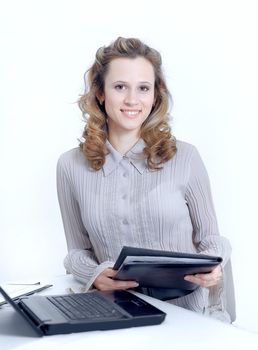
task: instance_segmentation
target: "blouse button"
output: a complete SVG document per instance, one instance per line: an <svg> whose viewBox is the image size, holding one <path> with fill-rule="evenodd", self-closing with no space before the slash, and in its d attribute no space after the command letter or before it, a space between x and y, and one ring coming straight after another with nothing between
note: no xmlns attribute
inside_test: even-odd
<svg viewBox="0 0 258 350"><path fill-rule="evenodd" d="M123 219L122 223L125 225L128 225L129 224L127 219Z"/></svg>

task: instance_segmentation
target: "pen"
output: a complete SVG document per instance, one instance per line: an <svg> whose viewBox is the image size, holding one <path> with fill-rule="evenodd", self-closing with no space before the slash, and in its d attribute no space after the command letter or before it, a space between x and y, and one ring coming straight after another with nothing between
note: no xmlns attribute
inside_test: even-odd
<svg viewBox="0 0 258 350"><path fill-rule="evenodd" d="M37 282L33 283L7 283L7 285L29 285L27 286L32 285L40 285L40 282Z"/></svg>
<svg viewBox="0 0 258 350"><path fill-rule="evenodd" d="M49 285L45 285L39 288L35 289L34 290L23 294L18 297L16 297L12 299L14 300L19 298L19 297L28 296L41 291L48 288L54 286L51 284L47 284Z"/></svg>

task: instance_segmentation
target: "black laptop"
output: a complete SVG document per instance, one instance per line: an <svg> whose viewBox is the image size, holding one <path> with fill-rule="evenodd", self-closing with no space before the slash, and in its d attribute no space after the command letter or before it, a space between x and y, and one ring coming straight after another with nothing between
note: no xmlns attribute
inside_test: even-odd
<svg viewBox="0 0 258 350"><path fill-rule="evenodd" d="M40 336L97 330L106 330L160 324L165 318L166 314L137 296L127 291L93 291L86 293L80 293L65 295L43 296L30 296L22 297L14 301L10 297L0 286L0 292L6 300Z"/></svg>

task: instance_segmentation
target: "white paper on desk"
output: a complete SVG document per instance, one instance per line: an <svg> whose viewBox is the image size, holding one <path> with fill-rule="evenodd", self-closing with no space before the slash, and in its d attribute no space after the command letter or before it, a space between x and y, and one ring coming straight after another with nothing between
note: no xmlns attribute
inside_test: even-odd
<svg viewBox="0 0 258 350"><path fill-rule="evenodd" d="M40 288L41 288L46 284L43 284L35 282L31 282L31 284L31 285L16 284L20 282L16 282L15 281L15 285L10 283L14 283L14 282L5 282L1 284L1 286L7 293L12 299L15 298L19 297L25 294L36 291ZM4 302L5 304L5 300L1 294L0 295L0 304ZM25 281L27 282L25 283L30 283L30 282Z"/></svg>
<svg viewBox="0 0 258 350"><path fill-rule="evenodd" d="M149 264L153 263L162 264L162 263L167 264L200 264L205 265L207 262L208 264L213 260L205 259L192 258L174 257L154 256L127 256L123 262L123 264L129 264L127 263L136 264Z"/></svg>

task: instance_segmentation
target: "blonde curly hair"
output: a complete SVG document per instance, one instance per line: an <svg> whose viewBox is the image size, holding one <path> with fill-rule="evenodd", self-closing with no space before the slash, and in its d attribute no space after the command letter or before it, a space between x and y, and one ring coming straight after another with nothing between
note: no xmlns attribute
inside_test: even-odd
<svg viewBox="0 0 258 350"><path fill-rule="evenodd" d="M161 165L173 157L176 152L176 142L171 133L171 129L168 123L169 113L168 115L170 94L166 85L161 67L162 61L159 52L143 43L139 39L118 37L115 41L108 46L101 47L97 50L94 63L85 74L85 92L79 99L78 104L84 116L86 123L80 144L81 149L89 162L92 169L98 170L103 167L107 153L106 142L108 135L107 117L104 105L101 104L99 98L103 95L105 79L108 71L110 62L117 58L131 58L142 57L149 61L153 67L155 75L155 103L150 114L141 126L140 132L140 136L145 142L145 146L143 153L147 161L148 168L152 170L160 169Z"/></svg>

